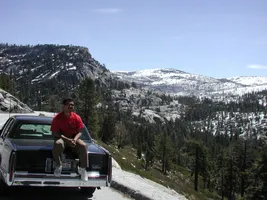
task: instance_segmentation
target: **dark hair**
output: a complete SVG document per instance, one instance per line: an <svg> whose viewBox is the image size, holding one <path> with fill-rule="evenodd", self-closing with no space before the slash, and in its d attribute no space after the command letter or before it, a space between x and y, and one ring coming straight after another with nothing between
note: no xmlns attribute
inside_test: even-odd
<svg viewBox="0 0 267 200"><path fill-rule="evenodd" d="M62 105L66 105L68 102L72 102L74 100L71 98L64 98L62 101Z"/></svg>

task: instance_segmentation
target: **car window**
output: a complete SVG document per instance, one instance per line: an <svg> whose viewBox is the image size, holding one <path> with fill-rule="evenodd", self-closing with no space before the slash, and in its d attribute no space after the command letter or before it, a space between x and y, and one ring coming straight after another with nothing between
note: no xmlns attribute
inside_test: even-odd
<svg viewBox="0 0 267 200"><path fill-rule="evenodd" d="M51 131L50 130L51 124L47 124L29 123L20 123L17 128L15 134L14 132L13 138L26 139L49 139L53 140L54 138ZM81 139L89 141L91 141L91 139L86 128L83 129L83 135L82 133Z"/></svg>
<svg viewBox="0 0 267 200"><path fill-rule="evenodd" d="M11 118L9 118L3 125L1 128L1 138L3 136L4 130L7 126L11 120Z"/></svg>
<svg viewBox="0 0 267 200"><path fill-rule="evenodd" d="M13 118L10 118L6 123L2 129L1 132L1 137L4 138L5 138L11 129L14 124L14 120L15 121Z"/></svg>
<svg viewBox="0 0 267 200"><path fill-rule="evenodd" d="M22 124L19 128L16 135L22 137L26 136L27 137L52 137L52 132L50 130L50 125L48 124Z"/></svg>

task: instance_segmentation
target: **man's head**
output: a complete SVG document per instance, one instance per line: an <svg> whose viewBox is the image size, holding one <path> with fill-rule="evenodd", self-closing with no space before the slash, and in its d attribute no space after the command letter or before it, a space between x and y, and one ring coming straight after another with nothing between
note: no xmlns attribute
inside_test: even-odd
<svg viewBox="0 0 267 200"><path fill-rule="evenodd" d="M63 112L68 113L73 112L74 110L74 103L72 98L64 98L62 101Z"/></svg>

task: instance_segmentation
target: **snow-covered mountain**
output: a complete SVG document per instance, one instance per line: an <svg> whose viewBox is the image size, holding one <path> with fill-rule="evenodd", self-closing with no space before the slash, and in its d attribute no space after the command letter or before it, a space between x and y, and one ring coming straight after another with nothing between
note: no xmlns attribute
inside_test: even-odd
<svg viewBox="0 0 267 200"><path fill-rule="evenodd" d="M228 78L228 80L233 81L237 83L238 83L249 86L258 86L267 85L267 77L263 77L251 76L238 76L240 77L236 77Z"/></svg>
<svg viewBox="0 0 267 200"><path fill-rule="evenodd" d="M214 78L195 74L188 73L183 71L167 68L151 69L129 72L113 71L119 78L125 81L135 82L145 88L177 95L188 95L203 96L207 96L215 98L219 98L223 95L225 97L235 95L239 95L250 92L255 91L259 91L267 89L267 77L241 77L218 79Z"/></svg>
<svg viewBox="0 0 267 200"><path fill-rule="evenodd" d="M10 76L12 81L16 82L16 86L15 90L20 92L20 100L31 107L40 109L44 105L48 105L50 101L53 101L53 96L59 96L70 95L83 79L87 77L97 81L100 86L106 86L112 90L115 89L121 90L133 86L132 81L143 87L142 89L149 90L159 93L167 93L175 95L194 95L198 97L210 97L215 100L228 99L234 98L234 96L254 91L259 91L267 89L267 77L239 77L219 79L185 72L180 70L167 68L155 69L151 69L129 72L111 72L103 65L93 58L88 49L84 47L67 45L48 45L24 46L0 44L0 73L4 73ZM141 90L136 93L143 94Z"/></svg>

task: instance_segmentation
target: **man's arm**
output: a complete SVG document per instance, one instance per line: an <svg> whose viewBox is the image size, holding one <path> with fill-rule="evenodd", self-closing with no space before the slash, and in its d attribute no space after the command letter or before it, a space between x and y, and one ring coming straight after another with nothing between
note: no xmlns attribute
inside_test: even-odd
<svg viewBox="0 0 267 200"><path fill-rule="evenodd" d="M76 142L81 136L82 134L82 130L81 128L75 136L73 140Z"/></svg>
<svg viewBox="0 0 267 200"><path fill-rule="evenodd" d="M77 116L78 124L78 129L77 133L74 138L75 144L76 142L79 138L80 138L82 134L82 130L84 127L84 125L80 116Z"/></svg>
<svg viewBox="0 0 267 200"><path fill-rule="evenodd" d="M61 133L53 131L52 132L52 136L54 137L61 138Z"/></svg>
<svg viewBox="0 0 267 200"><path fill-rule="evenodd" d="M58 132L52 132L52 134L54 137L63 139L65 142L70 142L71 140L71 139Z"/></svg>
<svg viewBox="0 0 267 200"><path fill-rule="evenodd" d="M63 135L62 134L60 138L67 142L71 142L71 138L69 138Z"/></svg>

